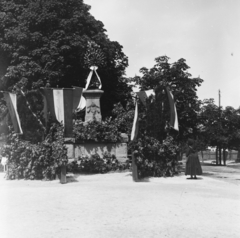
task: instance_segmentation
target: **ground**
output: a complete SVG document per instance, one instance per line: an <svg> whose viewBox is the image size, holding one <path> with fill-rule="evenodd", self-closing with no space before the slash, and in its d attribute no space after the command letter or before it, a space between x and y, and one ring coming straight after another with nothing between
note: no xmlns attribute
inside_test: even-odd
<svg viewBox="0 0 240 238"><path fill-rule="evenodd" d="M80 175L69 178L69 182L63 185L56 181L26 181L22 180L10 181L4 179L4 173L0 173L0 202L1 206L0 219L0 238L48 238L53 237L63 238L70 237L93 238L120 238L125 237L129 238L142 237L196 238L240 238L240 171L238 166L217 167L206 164L202 166L205 173L196 180L189 179L182 173L178 176L170 178L151 178L138 182L132 182L131 172L114 173L94 175Z"/></svg>

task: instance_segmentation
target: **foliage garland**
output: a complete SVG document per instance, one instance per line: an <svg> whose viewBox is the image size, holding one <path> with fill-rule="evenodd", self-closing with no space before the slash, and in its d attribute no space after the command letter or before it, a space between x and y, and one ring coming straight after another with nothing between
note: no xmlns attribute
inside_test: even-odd
<svg viewBox="0 0 240 238"><path fill-rule="evenodd" d="M80 120L76 120L74 124L73 131L75 139L78 142L110 142L114 143L120 141L121 139L121 134L118 129L118 128L115 123L110 119L112 118L109 118L104 121L100 122L96 120L91 121L87 123L84 123L84 122Z"/></svg>
<svg viewBox="0 0 240 238"><path fill-rule="evenodd" d="M120 163L115 156L108 153L104 153L102 159L98 154L94 154L90 156L92 157L80 157L74 161L72 163L68 164L67 169L69 172L78 173L106 173L112 171L121 171L128 170L130 167L130 163L128 159L125 163Z"/></svg>

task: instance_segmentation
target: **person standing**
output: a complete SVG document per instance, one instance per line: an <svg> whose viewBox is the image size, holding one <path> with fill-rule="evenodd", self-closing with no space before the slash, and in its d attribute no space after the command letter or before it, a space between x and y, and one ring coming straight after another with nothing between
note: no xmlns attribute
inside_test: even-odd
<svg viewBox="0 0 240 238"><path fill-rule="evenodd" d="M191 177L191 179L197 179L196 175L202 175L202 170L198 156L198 150L197 152L195 141L191 139L189 139L188 142L188 147L186 155L187 157L185 173L185 175L190 175Z"/></svg>

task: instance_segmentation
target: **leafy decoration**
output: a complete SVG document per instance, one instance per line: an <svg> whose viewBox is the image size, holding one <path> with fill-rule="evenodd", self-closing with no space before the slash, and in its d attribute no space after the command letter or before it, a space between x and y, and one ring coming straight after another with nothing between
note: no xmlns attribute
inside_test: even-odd
<svg viewBox="0 0 240 238"><path fill-rule="evenodd" d="M85 67L90 68L92 66L99 66L97 67L104 66L106 64L105 61L105 57L99 45L98 45L94 42L93 41L89 41L88 43L86 52L84 56L84 63Z"/></svg>
<svg viewBox="0 0 240 238"><path fill-rule="evenodd" d="M106 173L112 171L121 171L129 169L130 165L129 160L128 160L124 163L119 163L115 156L108 153L104 153L102 159L98 154L94 154L90 156L92 157L80 157L68 165L68 170L69 172L80 173Z"/></svg>
<svg viewBox="0 0 240 238"><path fill-rule="evenodd" d="M80 120L76 120L73 131L76 141L81 142L112 142L114 143L120 141L121 137L118 128L115 124L111 119L106 119L105 121L101 122L95 120L91 121L86 124L85 124Z"/></svg>

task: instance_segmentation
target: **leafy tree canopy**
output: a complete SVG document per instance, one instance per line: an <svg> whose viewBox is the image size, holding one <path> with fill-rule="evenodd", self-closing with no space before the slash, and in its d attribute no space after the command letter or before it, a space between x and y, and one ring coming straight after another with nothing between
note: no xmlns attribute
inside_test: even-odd
<svg viewBox="0 0 240 238"><path fill-rule="evenodd" d="M95 19L89 12L90 6L83 3L83 0L4 0L0 2L0 61L1 65L0 72L0 86L1 90L13 91L22 88L26 90L37 89L45 86L49 80L51 87L66 87L77 86L84 87L89 70L84 63L84 56L86 52L88 43L93 42L98 45L104 56L105 64L97 70L103 83L104 96L102 98L102 111L103 115L107 115L112 109L112 105L120 101L124 102L124 93L129 91L126 81L122 77L128 64L128 59L122 51L122 47L118 42L110 41L107 35L102 22Z"/></svg>
<svg viewBox="0 0 240 238"><path fill-rule="evenodd" d="M235 149L239 149L240 139L240 109L235 109L229 106L224 109L215 105L213 99L205 99L202 103L200 115L201 121L201 136L206 143L211 146L217 146L222 148Z"/></svg>
<svg viewBox="0 0 240 238"><path fill-rule="evenodd" d="M196 93L197 87L201 86L203 80L200 78L192 78L190 73L188 71L189 67L186 63L185 59L179 59L177 62L169 63L169 57L165 56L162 56L155 59L156 63L151 69L143 68L139 69L143 76L137 76L131 80L139 85L141 90L154 89L156 93L156 104L153 108L152 112L154 115L149 111L147 115L149 123L148 124L149 129L147 130L150 132L152 131L156 138L163 140L166 136L166 121L169 121L169 107L166 95L163 90L164 86L168 86L174 95L178 115L179 125L179 133L174 136L179 142L185 141L189 136L196 135L198 123L198 114L200 107L200 102Z"/></svg>

